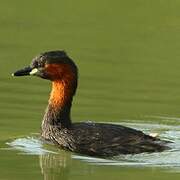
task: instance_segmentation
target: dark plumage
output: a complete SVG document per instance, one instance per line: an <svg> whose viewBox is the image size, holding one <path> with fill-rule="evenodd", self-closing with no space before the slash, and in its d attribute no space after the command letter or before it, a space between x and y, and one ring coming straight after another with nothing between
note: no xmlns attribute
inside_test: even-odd
<svg viewBox="0 0 180 180"><path fill-rule="evenodd" d="M44 139L58 145L62 148L75 152L89 155L94 156L100 156L105 157L112 156L120 154L132 154L146 152L150 152L163 151L169 147L166 146L167 142L151 136L147 135L140 131L130 128L118 125L99 123L84 122L80 123L72 123L70 115L71 104L77 87L78 74L78 70L75 64L67 55L64 51L52 51L48 52L45 52L34 58L30 66L18 71L14 73L15 76L34 75L42 78L52 80L52 91L50 96L49 103L42 122L42 132L41 134Z"/></svg>

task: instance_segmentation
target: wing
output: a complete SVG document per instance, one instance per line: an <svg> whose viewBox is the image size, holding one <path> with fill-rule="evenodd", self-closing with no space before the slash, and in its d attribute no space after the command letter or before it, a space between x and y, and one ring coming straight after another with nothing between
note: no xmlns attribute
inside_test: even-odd
<svg viewBox="0 0 180 180"><path fill-rule="evenodd" d="M96 156L112 156L120 154L132 154L146 152L150 152L161 151L165 149L165 141L161 141L157 138L149 136L140 131L130 128L124 126L108 124L98 123L74 123L73 126L72 132L73 134L75 151L85 154Z"/></svg>

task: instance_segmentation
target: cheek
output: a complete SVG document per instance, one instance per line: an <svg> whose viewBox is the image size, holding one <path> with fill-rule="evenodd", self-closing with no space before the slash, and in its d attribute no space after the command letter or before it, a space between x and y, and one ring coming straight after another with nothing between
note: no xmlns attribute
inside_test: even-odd
<svg viewBox="0 0 180 180"><path fill-rule="evenodd" d="M59 78L57 79L60 79L61 78L63 73L61 67L58 65L47 65L46 67L45 65L44 73L44 77L51 80Z"/></svg>
<svg viewBox="0 0 180 180"><path fill-rule="evenodd" d="M50 76L47 72L43 71L38 75L38 76L44 79L52 80L51 79L51 74Z"/></svg>

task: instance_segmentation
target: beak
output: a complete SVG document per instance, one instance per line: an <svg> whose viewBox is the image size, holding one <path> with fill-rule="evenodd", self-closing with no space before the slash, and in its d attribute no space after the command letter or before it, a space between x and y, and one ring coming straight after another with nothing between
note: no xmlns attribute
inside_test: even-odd
<svg viewBox="0 0 180 180"><path fill-rule="evenodd" d="M29 66L27 67L26 67L17 71L11 75L14 76L21 76L34 75L38 72L38 69L37 68L33 68Z"/></svg>

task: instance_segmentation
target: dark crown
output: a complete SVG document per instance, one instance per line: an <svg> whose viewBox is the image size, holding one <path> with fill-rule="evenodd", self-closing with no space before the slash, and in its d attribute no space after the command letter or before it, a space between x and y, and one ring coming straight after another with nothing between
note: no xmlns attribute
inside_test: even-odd
<svg viewBox="0 0 180 180"><path fill-rule="evenodd" d="M32 61L31 66L34 67L42 67L46 64L54 64L52 63L59 64L71 64L75 69L76 67L76 66L74 62L69 58L65 51L59 50L55 51L50 51L42 53L34 58Z"/></svg>

